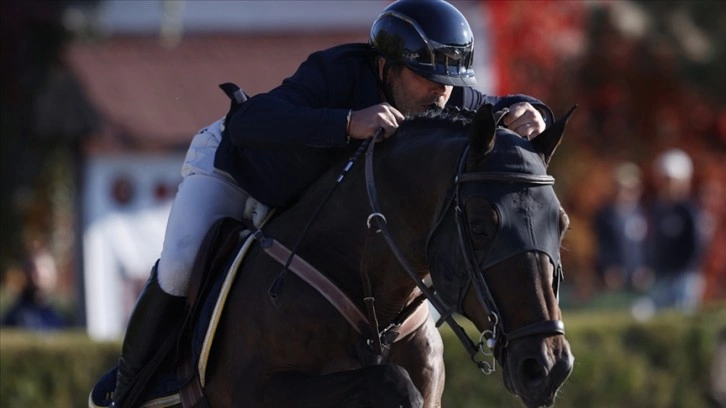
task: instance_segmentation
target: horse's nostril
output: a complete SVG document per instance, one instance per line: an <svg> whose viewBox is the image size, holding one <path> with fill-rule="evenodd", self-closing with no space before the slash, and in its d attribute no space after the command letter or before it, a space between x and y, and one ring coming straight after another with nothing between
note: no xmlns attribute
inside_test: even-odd
<svg viewBox="0 0 726 408"><path fill-rule="evenodd" d="M522 362L521 367L521 377L526 384L531 387L539 385L545 378L546 374L541 364L535 359L527 359Z"/></svg>
<svg viewBox="0 0 726 408"><path fill-rule="evenodd" d="M569 377L573 367L573 363L571 358L569 359L562 359L558 360L550 370L550 374L555 382L562 382Z"/></svg>

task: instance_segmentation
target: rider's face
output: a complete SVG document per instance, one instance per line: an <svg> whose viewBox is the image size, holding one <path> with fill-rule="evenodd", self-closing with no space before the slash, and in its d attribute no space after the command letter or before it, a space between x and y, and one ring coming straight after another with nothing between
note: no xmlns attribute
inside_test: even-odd
<svg viewBox="0 0 726 408"><path fill-rule="evenodd" d="M387 85L390 93L394 100L388 103L395 102L395 106L399 111L405 115L417 114L426 110L430 105L435 104L443 108L451 96L453 86L436 83L418 75L408 68L404 67L400 70L394 69L389 70L387 76ZM383 62L379 62L381 70Z"/></svg>

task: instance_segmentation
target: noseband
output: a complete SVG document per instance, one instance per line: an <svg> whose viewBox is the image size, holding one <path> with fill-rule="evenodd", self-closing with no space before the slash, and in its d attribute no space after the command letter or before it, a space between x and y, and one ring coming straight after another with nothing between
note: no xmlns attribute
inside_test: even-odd
<svg viewBox="0 0 726 408"><path fill-rule="evenodd" d="M478 172L464 173L464 164L469 152L468 146L461 155L454 181L453 196L448 198L430 234L429 242L451 207L453 202L460 247L465 263L469 280L473 283L478 300L489 317L490 328L481 333L478 343L474 343L453 317L454 308L447 307L438 294L431 290L420 278L393 239L387 227L385 218L381 212L377 197L372 164L373 152L376 144L374 140L368 147L366 154L365 167L366 184L372 212L368 219L369 228L374 227L381 233L399 262L441 317L436 324L438 328L445 321L457 336L470 355L471 359L486 375L495 371L495 362L505 351L510 341L532 336L564 335L564 323L560 320L546 320L530 324L505 332L503 322L495 301L483 276L478 267L471 242L465 238L465 218L460 199L460 187L462 183L475 182L495 182L514 183L535 186L554 185L554 177L547 175L533 175L511 172ZM553 291L558 294L559 284L563 277L561 265L558 261L553 282ZM492 361L485 361L484 357L494 355ZM492 352L484 350L485 343Z"/></svg>

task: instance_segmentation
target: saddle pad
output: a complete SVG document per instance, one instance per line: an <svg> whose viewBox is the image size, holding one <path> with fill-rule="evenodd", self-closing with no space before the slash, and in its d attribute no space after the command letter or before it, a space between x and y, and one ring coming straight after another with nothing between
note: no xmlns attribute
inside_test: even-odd
<svg viewBox="0 0 726 408"><path fill-rule="evenodd" d="M192 347L193 355L198 357L197 370L202 388L206 384L205 379L207 363L217 327L233 282L237 275L238 269L254 240L253 236L247 231L243 231L248 235L229 267L224 275L219 275L225 279L218 278L214 283L208 297L204 300L204 304L200 313L198 321L193 334Z"/></svg>

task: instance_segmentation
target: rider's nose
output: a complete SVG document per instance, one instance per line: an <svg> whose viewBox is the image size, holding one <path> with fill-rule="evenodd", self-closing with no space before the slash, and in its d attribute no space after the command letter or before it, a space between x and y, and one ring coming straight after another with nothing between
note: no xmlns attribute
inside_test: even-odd
<svg viewBox="0 0 726 408"><path fill-rule="evenodd" d="M436 96L438 96L445 95L446 91L446 86L442 84L431 81L431 93Z"/></svg>

